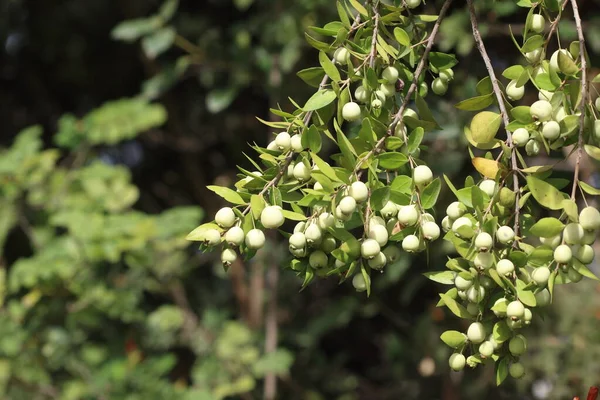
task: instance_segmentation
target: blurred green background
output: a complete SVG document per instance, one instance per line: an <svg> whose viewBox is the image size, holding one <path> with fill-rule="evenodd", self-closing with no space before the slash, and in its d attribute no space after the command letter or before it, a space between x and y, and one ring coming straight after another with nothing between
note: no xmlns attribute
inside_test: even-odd
<svg viewBox="0 0 600 400"><path fill-rule="evenodd" d="M237 263L225 274L215 254L200 254L183 237L224 204L205 185L230 185L236 178L236 164L251 169L248 142L266 145L271 134L254 116L269 119L269 107L290 108L289 96L301 103L312 93L294 72L317 64L317 55L304 41L303 31L337 18L333 0L180 0L44 0L0 0L0 147L0 255L0 398L13 400L138 399L263 399L264 376L278 376L277 399L389 400L394 399L569 399L600 382L600 286L591 281L556 288L557 300L544 320L537 319L528 332L527 375L522 381L495 388L493 367L451 374L446 362L450 351L438 338L447 329L465 329L461 322L435 306L440 287L422 277L423 272L442 269L451 248L440 241L428 257L403 258L375 279L370 299L334 279L318 280L300 293L301 283L290 270L277 271L288 249L277 237L251 263ZM444 173L460 184L472 171L461 130L471 115L454 109L455 102L475 95L475 84L486 73L473 48L467 14L461 2L456 2L441 29L439 49L457 52L460 62L448 96L427 98L444 130L427 136L428 161L436 174ZM518 60L518 52L509 38L507 23L518 31L527 12L507 1L480 2L481 29L498 72ZM592 63L598 65L600 50L600 18L597 1L580 0ZM278 326L278 347L265 352L266 331ZM588 160L582 169L585 180L597 186L596 166ZM565 43L576 38L569 16L559 27ZM443 190L437 215L453 200L448 190ZM442 2L430 0L421 12L433 14ZM558 168L568 178L571 166L563 162ZM525 103L533 101L536 93L528 93Z"/></svg>

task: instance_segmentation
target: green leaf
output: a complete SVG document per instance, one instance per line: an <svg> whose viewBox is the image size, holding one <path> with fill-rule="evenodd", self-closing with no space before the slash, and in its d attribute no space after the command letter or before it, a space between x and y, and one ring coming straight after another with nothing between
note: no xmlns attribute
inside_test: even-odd
<svg viewBox="0 0 600 400"><path fill-rule="evenodd" d="M494 100L494 94L487 94L485 95L479 96L464 100L456 104L455 107L462 110L469 111L478 111L486 108L493 104Z"/></svg>
<svg viewBox="0 0 600 400"><path fill-rule="evenodd" d="M357 155L356 151L351 143L340 128L336 120L334 118L334 126L337 136L337 142L340 149L345 158L349 161L351 165L354 165Z"/></svg>
<svg viewBox="0 0 600 400"><path fill-rule="evenodd" d="M439 295L444 302L447 308L460 318L467 319L471 319L472 317L465 308L449 296L445 294L440 293Z"/></svg>
<svg viewBox="0 0 600 400"><path fill-rule="evenodd" d="M205 99L206 106L209 112L215 114L220 112L226 109L233 101L237 97L238 91L237 87L233 86L225 88L218 88L210 91L207 95ZM262 122L266 122L265 121L258 119Z"/></svg>
<svg viewBox="0 0 600 400"><path fill-rule="evenodd" d="M591 279L595 280L599 280L599 278L591 271L590 271L588 267L575 258L573 258L573 268L582 275Z"/></svg>
<svg viewBox="0 0 600 400"><path fill-rule="evenodd" d="M476 92L480 95L485 95L493 93L493 86L491 82L491 78L488 76L486 76L479 81L476 86Z"/></svg>
<svg viewBox="0 0 600 400"><path fill-rule="evenodd" d="M528 187L533 196L539 204L549 209L558 210L562 208L562 201L564 198L560 191L548 183L531 175L526 177Z"/></svg>
<svg viewBox="0 0 600 400"><path fill-rule="evenodd" d="M282 212L283 215L286 219L296 221L303 221L307 219L307 217L303 214L283 209Z"/></svg>
<svg viewBox="0 0 600 400"><path fill-rule="evenodd" d="M471 133L474 141L478 143L488 143L493 140L501 124L501 118L500 114L488 111L483 111L474 116L470 126Z"/></svg>
<svg viewBox="0 0 600 400"><path fill-rule="evenodd" d="M421 195L421 204L424 209L429 209L434 207L437 201L441 188L441 182L439 178L435 178L423 191Z"/></svg>
<svg viewBox="0 0 600 400"><path fill-rule="evenodd" d="M534 122L530 112L530 107L528 106L519 106L513 108L509 111L512 117L518 121L527 124Z"/></svg>
<svg viewBox="0 0 600 400"><path fill-rule="evenodd" d="M546 217L548 218L543 218L536 222L529 230L532 235L544 238L549 238L557 235L561 233L564 228L564 224L559 220L555 218L551 217Z"/></svg>
<svg viewBox="0 0 600 400"><path fill-rule="evenodd" d="M410 135L408 139L407 148L408 153L412 153L417 150L418 147L420 146L424 136L424 130L422 127L418 127L414 129L414 130Z"/></svg>
<svg viewBox="0 0 600 400"><path fill-rule="evenodd" d="M525 70L524 66L518 65L514 65L504 70L502 74L505 78L512 80L517 80L522 75Z"/></svg>
<svg viewBox="0 0 600 400"><path fill-rule="evenodd" d="M522 53L525 53L530 52L541 47L542 46L544 42L544 38L540 35L534 35L527 39L522 48L521 49Z"/></svg>
<svg viewBox="0 0 600 400"><path fill-rule="evenodd" d="M243 205L247 204L239 194L235 191L231 189L224 187L212 185L206 187L227 201L234 204Z"/></svg>
<svg viewBox="0 0 600 400"><path fill-rule="evenodd" d="M411 44L409 35L407 34L405 30L399 27L396 27L393 32L395 38L400 45L409 47Z"/></svg>
<svg viewBox="0 0 600 400"><path fill-rule="evenodd" d="M193 230L186 236L186 240L193 241L205 241L205 235L206 231L214 229L222 233L223 229L215 223L206 223L199 226Z"/></svg>
<svg viewBox="0 0 600 400"><path fill-rule="evenodd" d="M442 341L450 347L456 349L462 347L467 341L467 336L463 333L458 331L451 330L443 332L440 337Z"/></svg>
<svg viewBox="0 0 600 400"><path fill-rule="evenodd" d="M390 195L390 187L383 187L375 190L371 193L370 203L372 210L376 211L380 211L385 205L389 201Z"/></svg>
<svg viewBox="0 0 600 400"><path fill-rule="evenodd" d="M442 283L440 284L453 285L454 283L454 273L451 271L442 271L438 272L427 272L422 275L426 276L429 279L435 282Z"/></svg>
<svg viewBox="0 0 600 400"><path fill-rule="evenodd" d="M455 55L438 52L429 52L429 63L436 68L441 71L441 70L451 68L457 64L458 62Z"/></svg>
<svg viewBox="0 0 600 400"><path fill-rule="evenodd" d="M337 68L329 58L325 52L319 52L319 62L322 67L331 80L335 82L340 82L341 78L340 74Z"/></svg>
<svg viewBox="0 0 600 400"><path fill-rule="evenodd" d="M517 286L517 294L518 298L521 302L527 306L531 307L535 307L536 305L536 300L535 296L533 292L529 290L521 289Z"/></svg>
<svg viewBox="0 0 600 400"><path fill-rule="evenodd" d="M310 86L317 88L320 86L320 83L325 75L325 70L321 67L312 67L301 70L297 72L297 76Z"/></svg>
<svg viewBox="0 0 600 400"><path fill-rule="evenodd" d="M397 152L385 152L387 153L382 153L377 156L379 162L379 166L384 169L389 170L396 170L405 165L408 161L408 157L404 154Z"/></svg>
<svg viewBox="0 0 600 400"><path fill-rule="evenodd" d="M322 144L322 139L320 133L315 125L311 125L301 136L301 143L304 148L309 148L312 152L317 153L321 150Z"/></svg>
<svg viewBox="0 0 600 400"><path fill-rule="evenodd" d="M361 263L361 273L364 279L366 287L367 296L369 297L371 292L371 281L370 277L369 272L365 266L365 263Z"/></svg>
<svg viewBox="0 0 600 400"><path fill-rule="evenodd" d="M388 137L386 137L385 142L385 148L390 151L393 151L398 149L401 148L404 143L402 139L398 137L392 136Z"/></svg>
<svg viewBox="0 0 600 400"><path fill-rule="evenodd" d="M493 330L493 337L496 342L500 343L504 342L512 337L512 330L510 329L505 321L499 321L494 325Z"/></svg>
<svg viewBox="0 0 600 400"><path fill-rule="evenodd" d="M175 14L177 10L179 4L179 0L166 0L160 8L158 14L166 21L170 20Z"/></svg>
<svg viewBox="0 0 600 400"><path fill-rule="evenodd" d="M174 28L170 27L165 27L156 31L149 35L145 36L142 40L142 47L145 53L148 58L153 59L167 50L171 47L175 38L176 34Z"/></svg>
<svg viewBox="0 0 600 400"><path fill-rule="evenodd" d="M255 220L259 220L263 209L265 208L266 204L266 203L263 197L255 194L251 196L251 200L250 201L252 214Z"/></svg>
<svg viewBox="0 0 600 400"><path fill-rule="evenodd" d="M115 26L111 32L111 38L118 40L122 40L128 42L132 42L160 28L161 24L160 18L154 17L145 18L126 20Z"/></svg>
<svg viewBox="0 0 600 400"><path fill-rule="evenodd" d="M310 153L312 159L315 163L321 172L330 179L335 182L342 182L337 176L334 169L327 163L320 158L319 156L314 153Z"/></svg>
<svg viewBox="0 0 600 400"><path fill-rule="evenodd" d="M587 144L583 146L585 150L588 155L598 161L600 161L600 148L590 145Z"/></svg>
<svg viewBox="0 0 600 400"><path fill-rule="evenodd" d="M336 99L337 95L333 90L329 89L322 89L318 91L308 100L303 108L304 111L313 111L318 110L326 106L331 103Z"/></svg>
<svg viewBox="0 0 600 400"><path fill-rule="evenodd" d="M356 0L349 0L349 1L351 4L358 12L364 16L368 16L368 13L364 6L358 1Z"/></svg>
<svg viewBox="0 0 600 400"><path fill-rule="evenodd" d="M592 186L584 182L580 181L578 181L578 183L582 190L591 195L600 195L600 189L595 188Z"/></svg>
<svg viewBox="0 0 600 400"><path fill-rule="evenodd" d="M503 383L503 381L507 378L509 370L508 364L508 360L505 356L499 360L501 361L496 363L496 385L499 386Z"/></svg>
<svg viewBox="0 0 600 400"><path fill-rule="evenodd" d="M567 75L575 75L579 70L577 64L567 55L563 51L559 51L558 56L558 64L560 71Z"/></svg>

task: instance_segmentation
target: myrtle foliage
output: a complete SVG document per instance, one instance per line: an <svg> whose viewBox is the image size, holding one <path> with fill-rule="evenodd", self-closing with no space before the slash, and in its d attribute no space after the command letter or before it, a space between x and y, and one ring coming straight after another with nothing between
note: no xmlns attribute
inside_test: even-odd
<svg viewBox="0 0 600 400"><path fill-rule="evenodd" d="M481 178L468 177L464 184L456 185L447 178L443 179L456 197L443 216L432 216L443 182L423 162L429 132L443 129L436 121L425 98L445 94L454 77L455 55L434 50L435 38L452 2L447 0L436 15L420 14L420 0L386 2L349 0L336 2L339 19L305 33L307 42L318 51L318 65L299 71L298 76L317 90L302 106L290 98L295 111L271 110L278 121L261 121L275 132L268 146L252 145L259 158L251 161L256 170L241 170L234 189L217 186L208 187L233 205L218 211L213 222L204 223L189 234L187 239L200 242L202 251L218 247L225 268L241 256L250 260L265 243L264 229L277 229L288 239L290 256L286 266L302 278L304 287L319 278L336 277L341 281L350 280L356 290L369 292L377 271L391 268L409 253L427 251L429 243L441 237L452 244L456 255L446 263L447 270L426 274L433 281L450 286L437 303L469 323L467 332L445 331L440 338L455 351L448 361L454 371L494 362L498 385L509 375L520 379L526 372L519 360L528 348L522 329L531 324L553 300L555 285L581 281L582 277L597 279L587 266L594 258L593 244L600 228L600 213L586 201L600 191L579 179L579 166L584 153L600 161L598 108L589 89L600 77L588 77L589 64L577 1L516 2L519 7L530 9L521 32L511 31L511 37L523 61L504 70L499 80L479 31L475 3L466 2L474 43L489 72L477 85L477 96L457 103L457 109L476 113L464 130L472 165ZM576 165L572 181L552 177L553 165L532 165L531 156L566 149ZM569 44L561 42L557 27L567 6L571 9L579 39ZM519 103L526 90L537 91L539 100L527 105ZM296 221L295 228L284 224L286 220ZM332 143L335 152L324 151Z"/></svg>

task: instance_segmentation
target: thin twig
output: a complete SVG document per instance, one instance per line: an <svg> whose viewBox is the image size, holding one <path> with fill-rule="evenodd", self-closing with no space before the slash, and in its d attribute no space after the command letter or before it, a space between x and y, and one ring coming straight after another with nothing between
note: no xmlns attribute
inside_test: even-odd
<svg viewBox="0 0 600 400"><path fill-rule="evenodd" d="M552 21L548 35L544 44L544 49L546 49L554 33L557 29L562 16L562 12L563 12L568 2L569 1L564 1L561 8L561 11L556 18Z"/></svg>
<svg viewBox="0 0 600 400"><path fill-rule="evenodd" d="M379 20L380 16L379 11L376 5L373 5L372 9L374 14L374 27L372 37L371 45L371 49L369 57L369 67L374 69L377 52L376 48L377 44L377 40L379 25Z"/></svg>
<svg viewBox="0 0 600 400"><path fill-rule="evenodd" d="M585 52L585 40L583 32L582 24L577 3L577 0L571 0L575 23L579 41L581 62L581 97L579 106L581 115L580 114L578 141L577 146L577 155L573 180L573 185L571 193L571 199L574 200L577 186L578 186L580 165L583 148L583 137L585 120L585 116L587 96L587 62Z"/></svg>
<svg viewBox="0 0 600 400"><path fill-rule="evenodd" d="M517 173L518 169L516 150L512 140L512 134L507 128L509 124L509 120L508 113L505 106L504 99L497 80L490 57L488 55L479 30L477 18L473 2L473 0L467 0L470 16L473 34L477 47L484 62L491 81L492 87L495 94L502 119L506 132L507 137L506 141L511 153L511 172L513 175L513 190L515 193L515 211L514 232L518 236L519 226L519 185Z"/></svg>

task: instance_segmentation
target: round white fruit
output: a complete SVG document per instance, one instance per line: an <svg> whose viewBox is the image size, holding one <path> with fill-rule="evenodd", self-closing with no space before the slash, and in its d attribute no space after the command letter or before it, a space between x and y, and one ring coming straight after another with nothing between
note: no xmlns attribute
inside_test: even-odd
<svg viewBox="0 0 600 400"><path fill-rule="evenodd" d="M486 232L481 232L476 236L475 241L475 246L478 250L483 251L488 251L493 245L493 239L491 235Z"/></svg>
<svg viewBox="0 0 600 400"><path fill-rule="evenodd" d="M525 374L525 370L524 366L520 363L517 362L512 364L509 368L509 372L510 376L516 379L518 379L522 378Z"/></svg>
<svg viewBox="0 0 600 400"><path fill-rule="evenodd" d="M529 28L533 31L537 33L540 33L544 31L545 27L545 19L542 15L538 14L533 14L531 17L530 24Z"/></svg>
<svg viewBox="0 0 600 400"><path fill-rule="evenodd" d="M589 207L589 206L582 209L579 215L579 222L584 230L593 230L600 229L600 212L594 207Z"/></svg>
<svg viewBox="0 0 600 400"><path fill-rule="evenodd" d="M544 53L542 48L538 48L524 54L525 58L527 59L529 63L534 64L538 62L542 57Z"/></svg>
<svg viewBox="0 0 600 400"><path fill-rule="evenodd" d="M440 235L440 228L435 222L429 221L425 221L422 225L421 229L423 236L426 240L432 241L438 239Z"/></svg>
<svg viewBox="0 0 600 400"><path fill-rule="evenodd" d="M221 241L221 237L220 232L216 229L209 229L203 232L203 240L206 245L210 246L214 246L220 243Z"/></svg>
<svg viewBox="0 0 600 400"><path fill-rule="evenodd" d="M228 207L222 207L215 215L215 222L220 226L224 228L229 228L233 226L236 220L236 216L232 208Z"/></svg>
<svg viewBox="0 0 600 400"><path fill-rule="evenodd" d="M542 287L546 286L548 282L551 272L549 268L547 267L542 266L537 268L532 272L531 276L534 282L538 285Z"/></svg>
<svg viewBox="0 0 600 400"><path fill-rule="evenodd" d="M527 348L526 338L522 335L516 335L516 336L512 338L509 342L509 350L513 355L518 356L519 356L525 353Z"/></svg>
<svg viewBox="0 0 600 400"><path fill-rule="evenodd" d="M485 270L490 268L493 264L494 259L493 258L493 254L489 252L481 252L477 253L473 261L475 267L481 270Z"/></svg>
<svg viewBox="0 0 600 400"><path fill-rule="evenodd" d="M446 210L446 214L450 219L455 220L461 217L465 214L466 210L466 206L463 204L457 201L455 201L448 206Z"/></svg>
<svg viewBox="0 0 600 400"><path fill-rule="evenodd" d="M450 356L449 361L449 365L451 369L455 371L459 371L463 370L466 364L466 360L464 355L459 353L454 353Z"/></svg>
<svg viewBox="0 0 600 400"><path fill-rule="evenodd" d="M471 279L466 279L464 278L459 275L457 275L454 280L454 283L457 289L460 290L466 291L467 290L472 286L473 286L473 280Z"/></svg>
<svg viewBox="0 0 600 400"><path fill-rule="evenodd" d="M324 252L320 250L316 250L311 253L309 257L309 264L311 267L316 269L326 267L328 262L328 258L327 256Z"/></svg>
<svg viewBox="0 0 600 400"><path fill-rule="evenodd" d="M414 169L413 174L413 179L416 186L421 187L429 184L433 179L433 174L431 170L428 166L424 165L419 165Z"/></svg>
<svg viewBox="0 0 600 400"><path fill-rule="evenodd" d="M366 103L369 100L370 96L370 90L361 85L356 88L354 95L354 98L358 101L362 103Z"/></svg>
<svg viewBox="0 0 600 400"><path fill-rule="evenodd" d="M388 201L380 211L380 212L384 218L391 218L397 214L398 212L398 205L391 201Z"/></svg>
<svg viewBox="0 0 600 400"><path fill-rule="evenodd" d="M578 246L578 248L574 255L581 263L586 264L586 265L591 263L594 259L595 253L594 255L594 250L592 246L585 244L584 245Z"/></svg>
<svg viewBox="0 0 600 400"><path fill-rule="evenodd" d="M503 275L505 276L513 273L515 269L513 262L507 259L502 259L498 261L496 265L496 269L499 275Z"/></svg>
<svg viewBox="0 0 600 400"><path fill-rule="evenodd" d="M367 258L368 259L372 258L378 254L381 250L380 246L375 239L365 239L361 245L361 254L363 258Z"/></svg>
<svg viewBox="0 0 600 400"><path fill-rule="evenodd" d="M523 86L517 86L517 81L515 80L511 80L508 84L506 88L506 93L510 100L519 100L523 97L525 92L525 88L523 84Z"/></svg>
<svg viewBox="0 0 600 400"><path fill-rule="evenodd" d="M523 317L525 312L525 307L520 301L516 300L511 302L507 305L506 313L507 317L508 317L512 319L519 319Z"/></svg>
<svg viewBox="0 0 600 400"><path fill-rule="evenodd" d="M497 241L503 244L508 244L512 242L513 241L515 237L515 233L513 229L509 226L502 226L497 230L496 235Z"/></svg>
<svg viewBox="0 0 600 400"><path fill-rule="evenodd" d="M361 111L360 107L357 103L353 102L348 102L343 106L342 111L342 117L347 121L355 121L359 119L361 115Z"/></svg>
<svg viewBox="0 0 600 400"><path fill-rule="evenodd" d="M262 210L260 219L263 226L268 229L272 229L279 228L284 223L285 219L282 212L281 207L277 206L267 206Z"/></svg>
<svg viewBox="0 0 600 400"><path fill-rule="evenodd" d="M419 213L415 205L408 205L406 206L402 206L398 212L398 220L402 226L412 226L417 223L419 217Z"/></svg>
<svg viewBox="0 0 600 400"><path fill-rule="evenodd" d="M470 239L474 234L473 226L471 220L466 217L460 217L453 222L452 227L452 231L456 234L464 238Z"/></svg>
<svg viewBox="0 0 600 400"><path fill-rule="evenodd" d="M570 223L566 225L563 231L563 238L566 243L571 245L578 244L582 243L583 237L585 233L583 227L578 223Z"/></svg>
<svg viewBox="0 0 600 400"><path fill-rule="evenodd" d="M296 163L293 170L293 176L299 181L304 182L302 181L307 181L310 179L311 171L301 160L300 162Z"/></svg>
<svg viewBox="0 0 600 400"><path fill-rule="evenodd" d="M291 149L296 153L298 153L302 152L304 148L303 147L301 141L301 135L297 134L296 134L292 136L290 141L291 145Z"/></svg>
<svg viewBox="0 0 600 400"><path fill-rule="evenodd" d="M236 253L233 249L227 248L223 250L221 254L221 260L223 264L230 264L234 262L237 258L237 254Z"/></svg>
<svg viewBox="0 0 600 400"><path fill-rule="evenodd" d="M323 236L323 233L321 229L318 225L313 223L309 225L304 233L308 244L312 246L316 246L320 244L322 240Z"/></svg>
<svg viewBox="0 0 600 400"><path fill-rule="evenodd" d="M361 292L366 291L367 288L365 280L362 274L357 274L353 277L352 281L353 287L354 287L356 291Z"/></svg>
<svg viewBox="0 0 600 400"><path fill-rule="evenodd" d="M432 90L435 94L439 95L443 95L447 92L448 88L448 82L441 78L437 78L435 79L434 79L431 85Z"/></svg>
<svg viewBox="0 0 600 400"><path fill-rule="evenodd" d="M289 242L289 246L296 249L303 248L305 247L307 242L305 234L301 232L297 232L292 234L288 240Z"/></svg>
<svg viewBox="0 0 600 400"><path fill-rule="evenodd" d="M479 352L481 356L486 358L492 356L494 352L494 345L489 341L484 341L479 347Z"/></svg>
<svg viewBox="0 0 600 400"><path fill-rule="evenodd" d="M245 236L244 233L243 229L237 226L233 226L226 232L224 237L226 242L233 246L237 246L241 245L244 241Z"/></svg>
<svg viewBox="0 0 600 400"><path fill-rule="evenodd" d="M348 195L352 197L356 202L360 203L366 201L368 197L368 187L364 182L360 181L356 181L351 184L348 190Z"/></svg>
<svg viewBox="0 0 600 400"><path fill-rule="evenodd" d="M479 322L472 322L467 331L467 336L470 341L475 344L479 344L485 340L486 336L485 328L483 324Z"/></svg>
<svg viewBox="0 0 600 400"><path fill-rule="evenodd" d="M413 9L417 7L421 4L421 0L405 0L405 2L408 8Z"/></svg>
<svg viewBox="0 0 600 400"><path fill-rule="evenodd" d="M544 124L542 130L542 135L547 139L551 141L552 141L556 139L560 136L560 126L558 122L554 121L549 121L545 123Z"/></svg>
<svg viewBox="0 0 600 400"><path fill-rule="evenodd" d="M341 65L344 65L348 63L350 59L350 53L346 48L340 47L334 53L334 58L335 62Z"/></svg>
<svg viewBox="0 0 600 400"><path fill-rule="evenodd" d="M571 261L572 257L572 251L570 247L566 245L559 245L554 251L554 259L557 263L562 264L567 264Z"/></svg>
<svg viewBox="0 0 600 400"><path fill-rule="evenodd" d="M399 72L395 67L392 66L385 68L382 73L382 78L390 84L395 84L398 79L399 75Z"/></svg>
<svg viewBox="0 0 600 400"><path fill-rule="evenodd" d="M344 196L340 201L339 206L341 211L345 214L349 215L353 213L356 209L357 204L355 199L351 196Z"/></svg>
<svg viewBox="0 0 600 400"><path fill-rule="evenodd" d="M490 197L492 197L495 193L497 186L496 182L493 180L489 179L485 179L479 184L479 188Z"/></svg>
<svg viewBox="0 0 600 400"><path fill-rule="evenodd" d="M405 251L410 252L416 252L419 250L420 246L420 242L419 238L415 235L408 235L403 239L402 243L402 247Z"/></svg>
<svg viewBox="0 0 600 400"><path fill-rule="evenodd" d="M371 259L368 260L368 264L370 268L377 270L379 270L383 268L386 264L387 260L385 255L383 252L379 252L376 256Z"/></svg>
<svg viewBox="0 0 600 400"><path fill-rule="evenodd" d="M259 249L263 247L266 239L264 234L262 230L258 229L252 229L246 234L245 241L245 245L250 249Z"/></svg>
<svg viewBox="0 0 600 400"><path fill-rule="evenodd" d="M318 220L318 224L320 228L324 230L328 228L333 227L335 223L335 219L333 215L330 213L326 212L319 214Z"/></svg>
<svg viewBox="0 0 600 400"><path fill-rule="evenodd" d="M282 151L283 152L287 152L291 147L291 136L286 132L281 132L276 136L275 141L276 146L277 145L278 149Z"/></svg>
<svg viewBox="0 0 600 400"><path fill-rule="evenodd" d="M546 100L538 100L531 105L530 109L530 113L533 118L537 120L542 122L550 120L552 116L552 106L550 102Z"/></svg>
<svg viewBox="0 0 600 400"><path fill-rule="evenodd" d="M376 240L378 244L382 247L386 245L388 241L388 231L386 227L381 225L374 225L369 227L369 229L368 238Z"/></svg>

